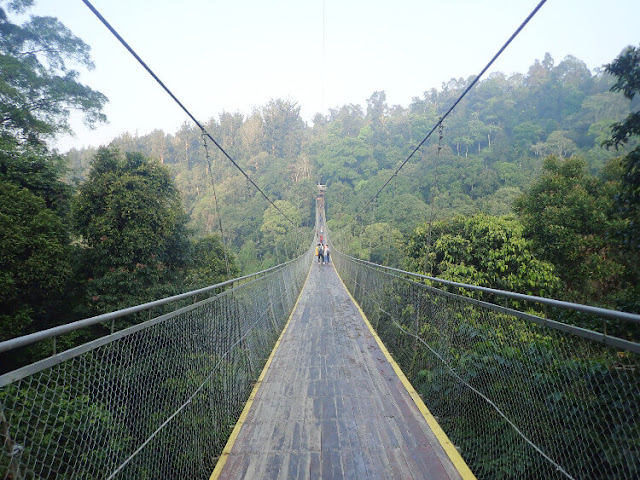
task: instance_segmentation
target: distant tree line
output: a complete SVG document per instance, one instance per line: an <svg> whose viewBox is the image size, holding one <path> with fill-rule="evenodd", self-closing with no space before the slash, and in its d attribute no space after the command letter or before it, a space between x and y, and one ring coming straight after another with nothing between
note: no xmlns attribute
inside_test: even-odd
<svg viewBox="0 0 640 480"><path fill-rule="evenodd" d="M549 54L534 62L526 74L492 74L477 85L446 121L441 137L434 135L360 219L354 216L389 177L471 80L454 79L413 99L408 107L387 104L384 92L374 92L363 107L351 104L331 109L328 115L317 114L309 126L302 120L297 102L274 99L248 116L226 112L208 122L206 127L267 193L291 210L305 227L313 226L314 183L327 184L327 214L331 230L349 236L348 251L376 262L423 268L468 281L479 280L477 266L462 256L452 256L445 270L422 258L416 262L416 228L421 225L431 244L444 247L446 225L467 224L454 218L480 216L516 216L503 221L486 218L478 222L497 222L526 244L531 263L549 262L554 278L547 283L547 273L528 283L523 280L539 274L528 271L511 287L577 301L636 311L637 284L634 243L637 247L637 165L621 160L638 145L631 122L637 119L638 99L627 86L619 65L633 66L635 48L629 48L611 66L591 72L582 61L570 55L557 64ZM200 130L186 124L173 135L157 130L144 136L121 135L111 143L122 150L141 152L167 166L181 193L190 228L201 234L216 232L217 218L212 207L212 190ZM243 271L254 271L284 258L280 241L272 235L263 200L219 153L215 154L212 174L229 243ZM74 177L83 180L95 151L89 149L67 153ZM482 281L493 286L522 273L516 264L496 266ZM467 238L470 251L484 248Z"/></svg>

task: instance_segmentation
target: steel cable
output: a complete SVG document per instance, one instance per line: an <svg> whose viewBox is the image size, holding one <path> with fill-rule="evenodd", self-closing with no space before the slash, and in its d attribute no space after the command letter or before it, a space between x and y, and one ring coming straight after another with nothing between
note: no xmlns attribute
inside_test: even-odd
<svg viewBox="0 0 640 480"><path fill-rule="evenodd" d="M227 278L229 280L231 279L231 275L228 258L227 249L223 228L222 219L220 212L213 175L213 168L208 149L207 138L203 129L202 135L210 181L211 183L216 213L218 220L219 229L221 234L221 238L224 256Z"/></svg>
<svg viewBox="0 0 640 480"><path fill-rule="evenodd" d="M240 172L267 201L288 221L297 228L297 225L280 209L237 163L211 135L207 132L205 128L162 81L115 29L88 0L81 0L120 42L129 52L179 106L198 127L215 145L222 153Z"/></svg>
<svg viewBox="0 0 640 480"><path fill-rule="evenodd" d="M445 113L438 121L424 138L413 150L409 156L399 165L395 171L377 192L364 206L356 215L356 217L360 216L366 209L379 195L396 176L404 166L415 154L427 140L436 130L466 95L480 79L503 52L529 22L547 0L541 0L528 16L519 26L493 57L473 80Z"/></svg>

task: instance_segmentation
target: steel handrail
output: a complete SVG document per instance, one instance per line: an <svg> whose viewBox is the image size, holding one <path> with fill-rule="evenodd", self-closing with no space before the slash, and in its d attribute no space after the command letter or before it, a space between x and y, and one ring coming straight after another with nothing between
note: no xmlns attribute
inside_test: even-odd
<svg viewBox="0 0 640 480"><path fill-rule="evenodd" d="M398 273L446 285L468 289L501 296L513 299L522 300L530 302L536 302L544 305L596 315L602 317L611 318L636 323L640 323L640 315L636 314L575 303L524 294L452 281L406 271L396 268L383 266L375 263L353 257L342 252L337 253L353 260L373 267Z"/></svg>
<svg viewBox="0 0 640 480"><path fill-rule="evenodd" d="M303 257L304 253L298 257L294 259L264 270L226 281L213 285L176 295L111 312L79 320L33 333L0 342L0 353L6 352L48 339L53 338L84 328L119 318L173 302L193 297L200 294L207 293L238 282L262 275L263 276L276 270L281 269Z"/></svg>

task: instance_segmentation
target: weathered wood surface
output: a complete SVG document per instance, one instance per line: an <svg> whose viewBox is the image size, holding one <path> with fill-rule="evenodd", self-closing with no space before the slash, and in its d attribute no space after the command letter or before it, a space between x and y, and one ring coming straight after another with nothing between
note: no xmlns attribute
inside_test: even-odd
<svg viewBox="0 0 640 480"><path fill-rule="evenodd" d="M246 419L220 474L220 478L230 479L337 478L366 479L394 478L401 479L422 479L461 478L376 342L332 267L314 263L296 310L269 367Z"/></svg>

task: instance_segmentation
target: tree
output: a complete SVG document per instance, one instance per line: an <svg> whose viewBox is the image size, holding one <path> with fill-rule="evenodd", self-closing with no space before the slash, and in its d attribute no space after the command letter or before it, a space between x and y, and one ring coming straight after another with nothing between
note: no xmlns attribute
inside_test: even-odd
<svg viewBox="0 0 640 480"><path fill-rule="evenodd" d="M77 81L78 72L69 66L74 63L89 68L93 68L89 53L89 47L54 17L32 17L22 25L13 24L8 18L7 11L20 12L33 4L32 0L19 0L11 2L4 0L0 3L0 121L2 128L2 137L9 136L21 143L35 144L41 142L43 138L57 133L70 131L68 120L72 108L84 112L86 122L90 125L107 120L102 111L107 97ZM1 6L2 2L7 4L7 10Z"/></svg>
<svg viewBox="0 0 640 480"><path fill-rule="evenodd" d="M624 173L622 179L622 191L616 199L619 207L623 213L629 220L629 227L626 232L625 244L637 251L640 246L640 145L638 145L623 158ZM633 100L640 91L640 48L629 46L610 64L606 65L606 71L617 78L616 83L611 87L611 91L622 91L626 98ZM629 143L631 139L640 137L640 110L629 114L623 122L616 122L611 127L611 138L602 143L606 146L618 148Z"/></svg>
<svg viewBox="0 0 640 480"><path fill-rule="evenodd" d="M51 326L60 307L59 300L66 288L71 273L70 250L67 240L67 233L61 220L46 204L43 199L30 191L6 181L0 181L0 266L0 341Z"/></svg>
<svg viewBox="0 0 640 480"><path fill-rule="evenodd" d="M330 109L329 124L329 135L336 137L357 137L364 124L364 114L361 107L358 105L350 104L341 107L340 109Z"/></svg>
<svg viewBox="0 0 640 480"><path fill-rule="evenodd" d="M240 136L243 148L243 150L247 156L255 156L261 153L261 146L264 140L263 121L262 117L258 112L254 112L243 124L240 130Z"/></svg>
<svg viewBox="0 0 640 480"><path fill-rule="evenodd" d="M610 92L593 94L586 98L582 103L581 110L576 116L576 128L586 131L587 135L594 139L593 144L600 148L604 141L611 137L611 124L612 120L622 119L627 114L629 105L627 100L623 97L617 94Z"/></svg>
<svg viewBox="0 0 640 480"><path fill-rule="evenodd" d="M583 63L571 57L555 63L548 54L533 66L528 76L493 74L480 82L446 120L442 140L433 134L392 181L394 195L388 187L378 197L369 222L387 222L404 233L426 218L424 203L436 204L437 219L480 213L509 214L515 196L539 176L547 153L563 156L583 155L592 170L601 169L612 155L593 145L603 139L603 127L628 115L629 103L624 96L608 92L614 78L601 72L590 73ZM343 105L315 117L311 129L300 118L299 104L276 98L246 116L226 113L208 120L206 127L229 148L238 162L271 198L288 201L296 206L305 222L312 217L306 187L318 181L328 185L327 211L331 219L354 214L372 197L470 81L461 77L425 93L407 108L388 104L383 92L374 92L363 105ZM274 245L283 250L278 243L263 242L269 235L260 231L266 206L250 184L215 149L211 149L214 178L227 240L243 265L272 265ZM200 131L186 125L167 139L164 159L176 177L192 227L201 235L217 232ZM162 152L161 136L127 137L128 146L144 153ZM257 258L249 260L254 251Z"/></svg>
<svg viewBox="0 0 640 480"><path fill-rule="evenodd" d="M72 109L81 111L90 126L107 119L101 112L107 97L77 82L78 72L70 68L69 64L78 64L87 68L93 67L89 54L89 47L72 33L54 17L32 17L21 26L10 21L7 12L22 13L34 4L32 0L0 0L0 174L5 180L29 189L45 199L46 205L60 214L65 212L71 189L60 180L65 172L62 157L50 153L43 140L63 131L71 131L67 120Z"/></svg>
<svg viewBox="0 0 640 480"><path fill-rule="evenodd" d="M161 164L165 164L165 157L167 149L167 140L165 135L163 131L157 129L149 134L150 152L151 157L158 160Z"/></svg>
<svg viewBox="0 0 640 480"><path fill-rule="evenodd" d="M384 127L385 122L388 111L388 107L386 103L386 95L384 91L375 91L367 101L367 113L366 117L367 119L376 131Z"/></svg>
<svg viewBox="0 0 640 480"><path fill-rule="evenodd" d="M361 236L361 241L362 247L367 249L364 258L376 263L391 266L400 266L402 255L402 234L389 223L380 222L378 223L370 224L366 226Z"/></svg>
<svg viewBox="0 0 640 480"><path fill-rule="evenodd" d="M68 120L71 110L82 111L89 126L105 120L102 110L107 98L77 81L78 72L71 67L75 65L92 69L88 46L53 17L32 17L21 25L14 23L8 13L23 13L35 3L31 0L0 1L0 195L0 240L2 247L0 299L3 326L11 329L1 334L18 335L71 320L68 305L62 305L62 298L67 297L71 282L71 251L67 219L72 188L62 181L66 170L63 158L49 150L44 141L61 132L70 131Z"/></svg>
<svg viewBox="0 0 640 480"><path fill-rule="evenodd" d="M92 310L102 312L130 306L174 293L180 289L179 281L187 264L189 247L186 235L186 219L178 192L166 169L136 153L123 154L113 149L101 148L96 155L87 182L80 186L78 195L75 200L73 214L75 226L83 241L88 302Z"/></svg>
<svg viewBox="0 0 640 480"><path fill-rule="evenodd" d="M537 143L531 147L537 155L547 156L548 155L554 155L560 157L567 157L573 154L577 149L575 143L567 137L568 131L556 130L549 135L546 141Z"/></svg>
<svg viewBox="0 0 640 480"><path fill-rule="evenodd" d="M543 128L535 122L529 121L525 121L512 128L512 140L516 155L526 154L530 146L543 138L544 134Z"/></svg>
<svg viewBox="0 0 640 480"><path fill-rule="evenodd" d="M300 116L300 106L295 102L276 99L269 102L262 110L265 145L271 155L278 157L293 157L298 155L301 149L305 126L304 122Z"/></svg>
<svg viewBox="0 0 640 480"><path fill-rule="evenodd" d="M364 142L358 138L345 137L333 141L322 149L318 156L319 161L323 164L319 171L322 176L324 182L328 184L338 180L352 184L352 185L364 176L369 177L373 171L377 170L377 164L373 158L371 148Z"/></svg>
<svg viewBox="0 0 640 480"><path fill-rule="evenodd" d="M225 256L224 247L218 235L209 235L192 241L192 248L189 265L187 271L186 282L190 290L200 288L222 282L229 279L225 262ZM234 278L238 275L239 271L234 257L228 252L227 256L229 264L229 272L230 278Z"/></svg>
<svg viewBox="0 0 640 480"><path fill-rule="evenodd" d="M283 260L290 256L294 245L288 239L292 235L296 228L300 226L301 220L300 215L296 207L291 202L284 200L276 200L274 203L288 218L286 218L271 205L267 209L264 213L263 218L263 222L260 229L271 252L275 250L277 262ZM289 218L293 223L293 224L288 220Z"/></svg>
<svg viewBox="0 0 640 480"><path fill-rule="evenodd" d="M609 233L617 228L617 220L611 217L612 199L611 190L615 189L615 184L603 181L588 174L586 161L575 157L563 160L553 156L545 159L542 176L536 180L528 191L516 200L514 207L524 226L525 235L531 240L534 250L539 257L554 264L562 280L566 282L568 288L567 299L582 302L598 302L613 289L624 269L615 256L616 247L609 238Z"/></svg>
<svg viewBox="0 0 640 480"><path fill-rule="evenodd" d="M70 199L73 192L73 188L62 180L66 173L66 161L62 156L50 152L45 145L20 146L14 149L0 138L0 179L13 184L27 189L44 200L45 206L64 218L68 212Z"/></svg>
<svg viewBox="0 0 640 480"><path fill-rule="evenodd" d="M400 193L391 197L382 205L378 208L376 213L377 217L390 224L405 233L415 228L415 226L428 216L429 211L429 207L423 200L416 196L408 193ZM386 197L382 196L383 200Z"/></svg>
<svg viewBox="0 0 640 480"><path fill-rule="evenodd" d="M505 217L491 217L484 215L478 215L471 217L459 217L449 220L434 222L430 231L428 223L419 226L406 242L408 266L411 270L446 279L455 281L532 295L551 296L558 291L560 283L551 264L536 257L532 243L524 238L522 225L515 218Z"/></svg>

